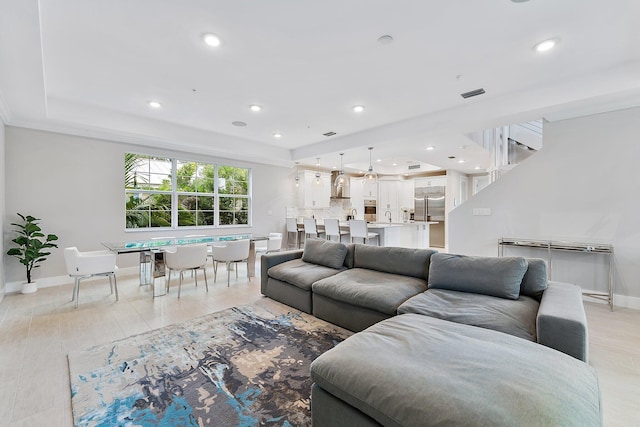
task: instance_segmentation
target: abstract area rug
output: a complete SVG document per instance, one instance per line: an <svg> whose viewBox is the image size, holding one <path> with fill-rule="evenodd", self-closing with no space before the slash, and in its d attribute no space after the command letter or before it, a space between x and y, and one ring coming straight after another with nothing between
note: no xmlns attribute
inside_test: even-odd
<svg viewBox="0 0 640 427"><path fill-rule="evenodd" d="M314 317L271 301L262 300L253 305L229 309L90 349L69 354L73 414L75 426L297 426L310 425L310 364L315 358L348 337L351 333Z"/></svg>

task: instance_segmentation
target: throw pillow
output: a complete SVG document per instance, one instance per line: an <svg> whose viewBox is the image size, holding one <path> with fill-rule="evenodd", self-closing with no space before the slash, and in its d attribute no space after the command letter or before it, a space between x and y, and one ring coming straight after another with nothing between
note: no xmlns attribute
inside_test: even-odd
<svg viewBox="0 0 640 427"><path fill-rule="evenodd" d="M347 254L347 246L341 243L320 239L312 239L305 239L304 252L303 250L302 260L306 262L320 265L336 269L342 268Z"/></svg>
<svg viewBox="0 0 640 427"><path fill-rule="evenodd" d="M428 287L481 294L516 300L520 293L520 286L528 265L526 260L521 257L505 257L501 258L468 256L436 253L432 255L429 272Z"/></svg>
<svg viewBox="0 0 640 427"><path fill-rule="evenodd" d="M520 294L540 300L543 293L547 288L547 265L545 260L541 259L527 259L528 267L527 271L523 277L520 289Z"/></svg>

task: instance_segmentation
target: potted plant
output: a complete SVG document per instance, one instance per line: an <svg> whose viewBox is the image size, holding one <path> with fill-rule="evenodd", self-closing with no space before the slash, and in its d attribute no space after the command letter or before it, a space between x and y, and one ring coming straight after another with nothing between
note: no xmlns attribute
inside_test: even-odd
<svg viewBox="0 0 640 427"><path fill-rule="evenodd" d="M8 250L7 255L14 256L26 267L26 274L27 281L22 286L21 293L32 293L37 291L37 284L32 281L32 270L38 267L40 263L46 260L51 253L46 251L48 248L57 248L56 244L51 242L58 240L57 236L53 234L44 235L36 222L41 220L30 215L24 216L19 213L17 214L23 219L22 223L12 223L11 225L15 226L19 236L12 240L17 246Z"/></svg>

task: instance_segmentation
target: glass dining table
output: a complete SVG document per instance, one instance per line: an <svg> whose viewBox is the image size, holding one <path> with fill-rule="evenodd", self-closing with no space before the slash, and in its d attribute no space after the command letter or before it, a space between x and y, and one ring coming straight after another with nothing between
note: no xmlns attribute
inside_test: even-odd
<svg viewBox="0 0 640 427"><path fill-rule="evenodd" d="M121 242L102 242L102 245L111 251L117 254L136 253L140 253L140 285L153 285L156 277L164 277L165 273L164 258L164 250L171 247L185 245L205 243L212 246L218 244L224 244L224 242L238 240L250 239L250 250L248 262L249 276L255 276L255 241L268 240L268 236L258 234L249 233L245 234L239 234L172 238L158 238L146 240L137 240ZM154 296L162 295L159 287L157 291L154 286Z"/></svg>

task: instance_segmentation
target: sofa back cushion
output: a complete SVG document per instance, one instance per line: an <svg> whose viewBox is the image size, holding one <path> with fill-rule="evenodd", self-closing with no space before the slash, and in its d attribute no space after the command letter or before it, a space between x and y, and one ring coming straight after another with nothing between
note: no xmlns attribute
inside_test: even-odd
<svg viewBox="0 0 640 427"><path fill-rule="evenodd" d="M431 257L431 263L428 282L429 288L446 289L457 291L481 294L515 300L519 297L521 283L528 266L527 261L521 257L504 257L500 258L467 256L451 254L436 254Z"/></svg>
<svg viewBox="0 0 640 427"><path fill-rule="evenodd" d="M402 275L425 279L429 276L430 257L438 251L423 249L415 249L395 247L383 247L361 244L355 244L353 264L353 268L361 268Z"/></svg>
<svg viewBox="0 0 640 427"><path fill-rule="evenodd" d="M303 250L302 260L306 262L324 266L331 268L338 269L342 268L347 254L347 246L338 242L334 242L322 239L315 239L311 238L305 240L304 251Z"/></svg>
<svg viewBox="0 0 640 427"><path fill-rule="evenodd" d="M547 265L545 260L541 259L526 259L528 264L528 268L522 280L520 288L520 295L528 296L540 301L543 293L547 288Z"/></svg>

